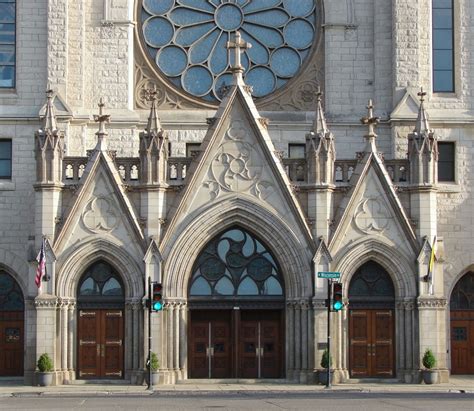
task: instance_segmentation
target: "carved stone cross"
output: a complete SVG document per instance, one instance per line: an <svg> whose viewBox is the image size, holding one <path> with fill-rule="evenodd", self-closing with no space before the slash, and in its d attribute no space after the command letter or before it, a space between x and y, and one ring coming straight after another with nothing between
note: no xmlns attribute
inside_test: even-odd
<svg viewBox="0 0 474 411"><path fill-rule="evenodd" d="M106 132L105 127L105 123L108 123L110 120L110 115L107 115L103 113L103 108L105 107L105 103L103 102L103 98L101 98L98 105L99 107L99 115L94 115L94 120L95 122L99 122L99 132L97 133L103 134Z"/></svg>
<svg viewBox="0 0 474 411"><path fill-rule="evenodd" d="M422 103L424 102L424 98L427 94L423 89L423 87L421 87L420 90L421 91L416 94L420 97L420 102Z"/></svg>
<svg viewBox="0 0 474 411"><path fill-rule="evenodd" d="M243 68L241 64L241 53L245 50L249 49L253 46L251 44L243 40L239 31L236 31L233 41L227 41L226 46L227 50L234 49L234 65L231 67L232 71L243 71Z"/></svg>
<svg viewBox="0 0 474 411"><path fill-rule="evenodd" d="M361 118L361 123L365 125L368 125L369 131L369 132L366 136L366 137L373 138L377 136L375 132L375 127L379 122L379 117L375 117L373 111L374 106L373 105L372 99L370 99L366 108L368 109L368 115L365 117Z"/></svg>

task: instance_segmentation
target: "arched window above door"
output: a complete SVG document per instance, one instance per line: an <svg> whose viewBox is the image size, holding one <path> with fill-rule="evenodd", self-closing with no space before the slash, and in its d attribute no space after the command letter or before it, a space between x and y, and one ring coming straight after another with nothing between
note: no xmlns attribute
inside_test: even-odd
<svg viewBox="0 0 474 411"><path fill-rule="evenodd" d="M243 298L255 296L266 297L284 297L284 288L281 273L275 259L264 244L253 235L241 228L233 228L212 239L198 257L193 269L189 293L191 297L210 296L217 298Z"/></svg>
<svg viewBox="0 0 474 411"><path fill-rule="evenodd" d="M450 306L451 310L469 310L474 309L474 272L469 272L462 277L457 283L452 292L450 300Z"/></svg>
<svg viewBox="0 0 474 411"><path fill-rule="evenodd" d="M8 274L6 272L0 271L0 311L24 311L24 300L22 292L17 282Z"/></svg>
<svg viewBox="0 0 474 411"><path fill-rule="evenodd" d="M374 261L369 261L361 266L354 275L351 280L348 293L350 306L374 304L383 305L386 303L392 305L395 299L395 292L393 283L389 275L383 267Z"/></svg>
<svg viewBox="0 0 474 411"><path fill-rule="evenodd" d="M81 279L78 289L78 299L79 303L91 304L106 303L119 303L124 301L124 290L120 277L111 265L103 261L99 261L91 265L87 270Z"/></svg>

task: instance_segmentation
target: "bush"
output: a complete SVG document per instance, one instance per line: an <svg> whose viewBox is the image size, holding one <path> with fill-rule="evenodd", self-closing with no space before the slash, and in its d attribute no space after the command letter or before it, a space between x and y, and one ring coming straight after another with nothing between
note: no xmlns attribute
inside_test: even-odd
<svg viewBox="0 0 474 411"><path fill-rule="evenodd" d="M432 369L436 364L436 359L431 349L426 349L422 360L423 366L427 369Z"/></svg>
<svg viewBox="0 0 474 411"><path fill-rule="evenodd" d="M320 364L322 368L326 368L325 369L329 368L332 364L332 359L327 349L326 348L323 352Z"/></svg>
<svg viewBox="0 0 474 411"><path fill-rule="evenodd" d="M37 362L37 366L40 372L51 372L53 369L53 362L52 360L47 353L43 353L39 358Z"/></svg>
<svg viewBox="0 0 474 411"><path fill-rule="evenodd" d="M147 360L147 364L146 368L149 369L150 369L150 362L151 364L151 370L152 372L156 372L159 368L160 364L157 356L156 353L152 352L151 353L151 360L149 363Z"/></svg>

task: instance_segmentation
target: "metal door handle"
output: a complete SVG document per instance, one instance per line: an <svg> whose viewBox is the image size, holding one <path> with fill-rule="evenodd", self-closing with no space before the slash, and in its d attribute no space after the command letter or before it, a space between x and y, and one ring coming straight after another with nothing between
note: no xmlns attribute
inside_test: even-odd
<svg viewBox="0 0 474 411"><path fill-rule="evenodd" d="M100 356L101 349L101 345L99 344L97 344L96 347L97 354L95 355Z"/></svg>
<svg viewBox="0 0 474 411"><path fill-rule="evenodd" d="M105 356L105 344L102 344L101 349L102 347L102 350L101 355L103 359Z"/></svg>
<svg viewBox="0 0 474 411"><path fill-rule="evenodd" d="M212 347L207 347L206 350L206 356L209 357L213 357L214 355L214 348Z"/></svg>

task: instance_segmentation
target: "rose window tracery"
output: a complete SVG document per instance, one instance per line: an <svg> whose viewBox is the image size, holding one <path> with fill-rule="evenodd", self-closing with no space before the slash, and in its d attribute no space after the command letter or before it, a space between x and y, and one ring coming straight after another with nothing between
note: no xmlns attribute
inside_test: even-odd
<svg viewBox="0 0 474 411"><path fill-rule="evenodd" d="M242 53L242 64L245 69L244 78L247 84L253 86L253 97L264 97L282 87L297 74L308 56L315 39L316 13L315 0L143 0L141 11L141 30L149 54L161 72L177 87L194 96L213 102L220 100L222 87L231 82L231 56L226 47L226 43L231 40L231 32L240 31L243 40L252 44L251 48Z"/></svg>

